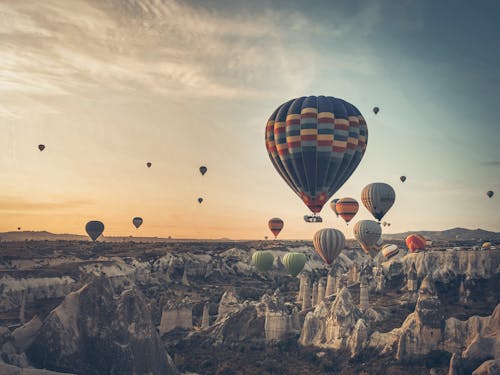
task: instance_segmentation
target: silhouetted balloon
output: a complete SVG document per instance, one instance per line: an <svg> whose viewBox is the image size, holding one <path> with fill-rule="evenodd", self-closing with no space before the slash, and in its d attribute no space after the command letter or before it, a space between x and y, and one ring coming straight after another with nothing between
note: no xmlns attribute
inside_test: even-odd
<svg viewBox="0 0 500 375"><path fill-rule="evenodd" d="M381 224L385 227L386 227L388 223L385 221Z"/></svg>
<svg viewBox="0 0 500 375"><path fill-rule="evenodd" d="M207 167L205 166L200 166L199 170L202 175L204 175L207 171Z"/></svg>
<svg viewBox="0 0 500 375"><path fill-rule="evenodd" d="M374 113L377 114L378 114L379 110L379 107L374 107L373 110Z"/></svg>
<svg viewBox="0 0 500 375"><path fill-rule="evenodd" d="M392 206L395 201L395 192L393 188L389 185L385 183L373 183L368 185L364 187L361 194L361 198L364 205L372 214L376 219L380 221Z"/></svg>
<svg viewBox="0 0 500 375"><path fill-rule="evenodd" d="M272 268L274 259L273 255L268 251L255 251L252 256L252 262L255 267L260 271L265 272Z"/></svg>
<svg viewBox="0 0 500 375"><path fill-rule="evenodd" d="M267 240L268 240L268 236L265 236L264 239Z"/></svg>
<svg viewBox="0 0 500 375"><path fill-rule="evenodd" d="M401 176L400 179L402 183L403 181L403 184L406 180L406 176Z"/></svg>
<svg viewBox="0 0 500 375"><path fill-rule="evenodd" d="M346 197L339 200L336 204L336 212L347 222L345 223L349 223L354 216L355 216L359 209L359 203L353 198Z"/></svg>
<svg viewBox="0 0 500 375"><path fill-rule="evenodd" d="M21 229L21 227L18 227L17 230L20 231Z"/></svg>
<svg viewBox="0 0 500 375"><path fill-rule="evenodd" d="M134 226L137 228L138 228L142 225L143 221L144 220L140 217L134 217L132 221Z"/></svg>
<svg viewBox="0 0 500 375"><path fill-rule="evenodd" d="M203 198L200 197L197 199L200 204L203 202Z"/></svg>
<svg viewBox="0 0 500 375"><path fill-rule="evenodd" d="M306 262L306 257L303 253L299 253L291 252L293 253L289 253L285 254L282 261L289 274L294 277L298 275L302 270L303 269Z"/></svg>
<svg viewBox="0 0 500 375"><path fill-rule="evenodd" d="M149 169L152 165L152 163L151 162L147 162L146 164Z"/></svg>
<svg viewBox="0 0 500 375"><path fill-rule="evenodd" d="M360 244L362 248L367 254L372 255L370 251L374 249L381 236L381 229L380 224L374 221L370 220L360 220L354 225L353 232L356 239Z"/></svg>
<svg viewBox="0 0 500 375"><path fill-rule="evenodd" d="M265 137L267 150L272 163L280 175L290 187L313 213L319 213L326 202L350 177L360 162L365 152L368 134L365 120L357 108L344 100L332 97L318 96L310 96L293 99L279 106L270 117L267 123Z"/></svg>
<svg viewBox="0 0 500 375"><path fill-rule="evenodd" d="M399 252L399 249L397 245L393 244L387 244L382 247L381 252L384 257L384 258L389 259L394 256Z"/></svg>
<svg viewBox="0 0 500 375"><path fill-rule="evenodd" d="M276 238L284 226L284 223L282 219L278 218L273 218L268 221L268 226L269 228Z"/></svg>
<svg viewBox="0 0 500 375"><path fill-rule="evenodd" d="M330 206L334 213L335 213L338 218L339 216L339 214L336 209L336 203L340 200L338 199L334 199L330 202Z"/></svg>
<svg viewBox="0 0 500 375"><path fill-rule="evenodd" d="M85 229L90 238L94 241L103 233L104 229L104 224L100 221L90 221L86 224Z"/></svg>
<svg viewBox="0 0 500 375"><path fill-rule="evenodd" d="M494 194L494 192L493 191L489 191L486 193L489 198L491 198Z"/></svg>
<svg viewBox="0 0 500 375"><path fill-rule="evenodd" d="M45 149L45 145L41 144L39 144L38 147L39 150L42 151Z"/></svg>
<svg viewBox="0 0 500 375"><path fill-rule="evenodd" d="M426 239L422 236L418 234L412 234L407 237L405 241L408 248L411 253L415 252L418 250L425 250L426 246Z"/></svg>
<svg viewBox="0 0 500 375"><path fill-rule="evenodd" d="M343 248L344 248L345 240L343 233L338 230L331 228L327 228L317 231L314 236L313 241L314 247L319 256L329 265L335 260L340 253Z"/></svg>

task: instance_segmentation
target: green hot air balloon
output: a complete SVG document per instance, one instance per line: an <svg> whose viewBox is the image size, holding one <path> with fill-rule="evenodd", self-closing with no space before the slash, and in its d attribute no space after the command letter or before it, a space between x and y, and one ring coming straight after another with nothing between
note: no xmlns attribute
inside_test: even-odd
<svg viewBox="0 0 500 375"><path fill-rule="evenodd" d="M104 229L104 224L100 221L90 221L86 224L85 229L90 238L95 242L98 237L103 233Z"/></svg>
<svg viewBox="0 0 500 375"><path fill-rule="evenodd" d="M361 199L364 205L372 214L376 219L380 221L393 205L395 201L395 192L393 188L389 185L385 183L373 183L366 186L362 191L361 195Z"/></svg>
<svg viewBox="0 0 500 375"><path fill-rule="evenodd" d="M143 221L144 220L140 217L134 217L132 221L134 226L137 228L138 228L142 225Z"/></svg>
<svg viewBox="0 0 500 375"><path fill-rule="evenodd" d="M274 258L272 254L268 251L255 251L252 256L252 262L255 267L261 272L265 272L271 269L273 265Z"/></svg>
<svg viewBox="0 0 500 375"><path fill-rule="evenodd" d="M353 231L354 235L356 239L360 244L362 248L365 252L373 257L375 255L373 250L377 243L381 237L381 227L379 223L371 220L359 220L355 225Z"/></svg>
<svg viewBox="0 0 500 375"><path fill-rule="evenodd" d="M282 262L290 275L294 277L298 275L302 270L303 269L306 262L306 257L303 253L299 253L293 252L292 253L288 253L284 255L283 260Z"/></svg>
<svg viewBox="0 0 500 375"><path fill-rule="evenodd" d="M330 228L326 228L318 231L314 234L313 241L314 247L319 256L329 265L337 258L341 251L344 247L345 239L343 233L336 229Z"/></svg>

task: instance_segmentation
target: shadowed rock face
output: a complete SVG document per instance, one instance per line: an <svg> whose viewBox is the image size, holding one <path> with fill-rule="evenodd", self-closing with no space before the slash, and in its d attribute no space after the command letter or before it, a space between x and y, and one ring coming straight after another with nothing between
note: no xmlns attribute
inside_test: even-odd
<svg viewBox="0 0 500 375"><path fill-rule="evenodd" d="M114 293L109 279L100 278L67 296L61 305L52 311L43 324L38 335L28 350L28 356L37 366L59 371L73 372L83 374L177 374L175 367L169 363L168 355L163 349L154 325L151 320L151 313L142 294L136 289L125 290L119 295Z"/></svg>

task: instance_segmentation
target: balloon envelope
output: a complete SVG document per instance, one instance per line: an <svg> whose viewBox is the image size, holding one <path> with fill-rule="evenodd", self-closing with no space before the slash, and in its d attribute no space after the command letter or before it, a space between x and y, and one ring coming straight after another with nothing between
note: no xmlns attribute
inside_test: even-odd
<svg viewBox="0 0 500 375"><path fill-rule="evenodd" d="M104 229L104 224L100 221L89 221L86 225L85 229L90 238L94 241L103 233Z"/></svg>
<svg viewBox="0 0 500 375"><path fill-rule="evenodd" d="M265 272L271 269L273 265L274 258L272 254L268 251L255 251L252 256L252 262L255 267L260 271Z"/></svg>
<svg viewBox="0 0 500 375"><path fill-rule="evenodd" d="M489 198L491 198L494 194L494 192L493 191L489 191L486 193Z"/></svg>
<svg viewBox="0 0 500 375"><path fill-rule="evenodd" d="M402 183L403 181L403 184L406 180L406 176L401 176L400 179Z"/></svg>
<svg viewBox="0 0 500 375"><path fill-rule="evenodd" d="M132 221L134 226L137 228L138 228L142 225L143 221L144 220L140 217L134 217Z"/></svg>
<svg viewBox="0 0 500 375"><path fill-rule="evenodd" d="M314 213L319 213L324 205L333 194L347 181L361 161L367 145L368 133L365 120L357 108L344 100L332 97L318 96L310 96L293 99L279 106L270 117L267 123L265 136L266 146L270 159L277 171L289 186L303 201L308 208Z"/></svg>
<svg viewBox="0 0 500 375"><path fill-rule="evenodd" d="M491 248L491 243L489 242L484 242L481 247L482 249L487 250Z"/></svg>
<svg viewBox="0 0 500 375"><path fill-rule="evenodd" d="M314 234L313 241L314 247L319 256L329 265L335 260L340 253L343 248L344 248L345 240L343 233L336 229L330 228L326 228L318 231Z"/></svg>
<svg viewBox="0 0 500 375"><path fill-rule="evenodd" d="M405 241L408 248L411 253L415 252L418 250L425 250L426 246L426 239L422 236L418 234L412 234L407 237Z"/></svg>
<svg viewBox="0 0 500 375"><path fill-rule="evenodd" d="M273 218L268 221L268 226L269 228L276 238L284 226L284 223L282 219L278 218Z"/></svg>
<svg viewBox="0 0 500 375"><path fill-rule="evenodd" d="M284 255L283 259L283 263L289 274L294 277L298 275L302 270L303 269L306 262L306 256L302 253L297 253L291 252L293 253L288 253Z"/></svg>
<svg viewBox="0 0 500 375"><path fill-rule="evenodd" d="M330 202L330 206L334 213L335 213L338 218L339 216L339 214L336 209L336 203L340 200L338 199L334 199Z"/></svg>
<svg viewBox="0 0 500 375"><path fill-rule="evenodd" d="M374 107L373 110L374 113L377 114L378 114L379 110L379 107Z"/></svg>
<svg viewBox="0 0 500 375"><path fill-rule="evenodd" d="M371 220L360 220L354 225L353 232L356 239L360 244L365 253L370 254L370 250L373 250L379 240L381 236L381 227L379 223Z"/></svg>
<svg viewBox="0 0 500 375"><path fill-rule="evenodd" d="M146 164L149 169L152 165L152 163L151 162L147 162Z"/></svg>
<svg viewBox="0 0 500 375"><path fill-rule="evenodd" d="M395 201L395 192L393 188L389 185L385 183L373 183L368 185L364 187L361 194L361 198L364 205L372 214L376 219L380 221L393 205Z"/></svg>
<svg viewBox="0 0 500 375"><path fill-rule="evenodd" d="M198 200L199 203L201 204L203 202L203 198L199 197Z"/></svg>
<svg viewBox="0 0 500 375"><path fill-rule="evenodd" d="M202 175L204 175L207 171L207 167L205 166L200 166L199 170Z"/></svg>
<svg viewBox="0 0 500 375"><path fill-rule="evenodd" d="M42 151L45 149L45 145L41 144L39 146L38 144L38 148L41 152Z"/></svg>
<svg viewBox="0 0 500 375"><path fill-rule="evenodd" d="M339 200L336 204L336 210L341 217L347 222L345 223L349 223L359 210L359 203L353 198L346 197Z"/></svg>
<svg viewBox="0 0 500 375"><path fill-rule="evenodd" d="M385 259L389 259L394 256L399 252L399 249L397 245L391 244L387 244L382 247L381 252Z"/></svg>

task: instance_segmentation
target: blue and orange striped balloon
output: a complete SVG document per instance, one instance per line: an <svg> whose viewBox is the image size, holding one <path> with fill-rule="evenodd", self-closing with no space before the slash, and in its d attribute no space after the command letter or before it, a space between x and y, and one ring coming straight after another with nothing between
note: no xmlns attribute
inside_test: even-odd
<svg viewBox="0 0 500 375"><path fill-rule="evenodd" d="M265 138L267 150L272 163L280 175L313 213L319 213L326 202L348 179L359 164L366 149L368 136L367 125L360 111L353 105L341 99L328 96L310 96L293 99L279 106L273 113L267 122Z"/></svg>

